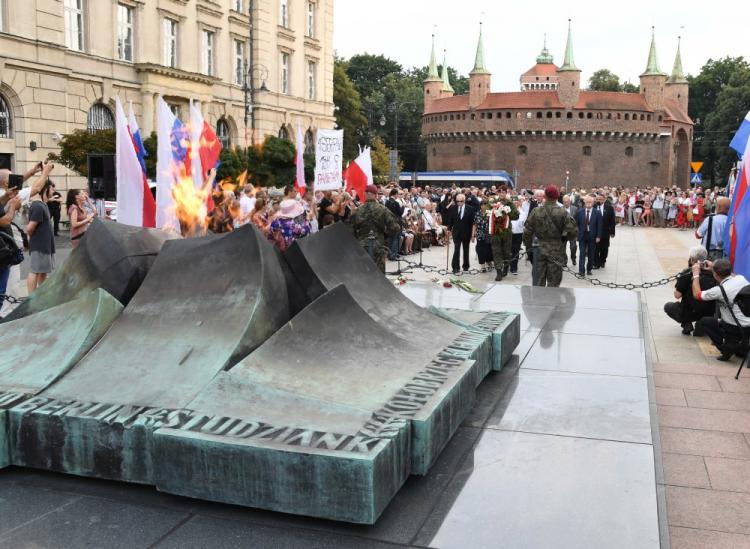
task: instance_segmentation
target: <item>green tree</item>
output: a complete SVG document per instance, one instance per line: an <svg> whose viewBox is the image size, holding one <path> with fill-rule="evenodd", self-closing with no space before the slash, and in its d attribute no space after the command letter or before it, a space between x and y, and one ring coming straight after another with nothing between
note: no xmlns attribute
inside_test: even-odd
<svg viewBox="0 0 750 549"><path fill-rule="evenodd" d="M593 73L589 80L589 89L593 91L621 91L622 89L619 76L618 76L607 69L600 69Z"/></svg>
<svg viewBox="0 0 750 549"><path fill-rule="evenodd" d="M639 87L629 82L626 82L622 84L622 91L626 93L639 93L640 91Z"/></svg>
<svg viewBox="0 0 750 549"><path fill-rule="evenodd" d="M345 65L345 69L348 76L362 97L369 96L378 89L383 81L388 75L401 73L402 69L401 65L394 61L382 55L373 55L365 53L351 57Z"/></svg>
<svg viewBox="0 0 750 549"><path fill-rule="evenodd" d="M157 133L153 132L142 142L147 155L145 159L147 173L147 177L152 180L156 180L156 169L158 145Z"/></svg>
<svg viewBox="0 0 750 549"><path fill-rule="evenodd" d="M377 178L387 177L390 169L389 151L382 139L378 136L372 140L371 151L371 157L373 176Z"/></svg>
<svg viewBox="0 0 750 549"><path fill-rule="evenodd" d="M750 64L742 57L727 57L719 60L708 60L698 75L686 77L690 85L689 96L689 114L695 124L694 131L694 159L704 162L703 174L714 184L723 183L733 162L737 159L736 153L729 149L728 145L747 111L750 104Z"/></svg>
<svg viewBox="0 0 750 549"><path fill-rule="evenodd" d="M114 129L102 130L91 132L80 129L63 136L59 143L60 153L49 155L52 160L83 176L87 176L88 154L114 154L116 150L116 135Z"/></svg>
<svg viewBox="0 0 750 549"><path fill-rule="evenodd" d="M366 132L368 122L362 111L362 104L359 93L345 71L346 63L340 59L336 59L334 69L334 103L336 107L336 120L338 127L344 130L344 145L343 156L345 161L354 159L358 153L358 143L361 135Z"/></svg>

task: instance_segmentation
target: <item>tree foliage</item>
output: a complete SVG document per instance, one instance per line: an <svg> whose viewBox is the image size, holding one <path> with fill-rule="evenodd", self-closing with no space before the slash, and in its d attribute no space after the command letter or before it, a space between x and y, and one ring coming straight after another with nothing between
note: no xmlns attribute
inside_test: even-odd
<svg viewBox="0 0 750 549"><path fill-rule="evenodd" d="M593 73L589 80L589 90L594 91L608 91L615 92L638 93L640 88L628 82L621 83L619 76L607 69L599 69Z"/></svg>
<svg viewBox="0 0 750 549"><path fill-rule="evenodd" d="M345 161L354 159L358 153L358 143L360 137L366 129L368 123L367 119L363 114L363 109L360 95L346 71L348 64L337 57L334 68L334 103L337 108L336 113L336 120L338 127L344 130L344 148L343 155Z"/></svg>
<svg viewBox="0 0 750 549"><path fill-rule="evenodd" d="M52 160L83 176L87 176L88 162L87 158L89 154L114 154L116 149L116 138L114 129L91 132L81 129L72 132L63 136L59 143L60 153L49 155Z"/></svg>
<svg viewBox="0 0 750 549"><path fill-rule="evenodd" d="M689 113L695 124L693 157L704 162L703 174L714 184L724 184L733 163L737 160L737 155L728 145L750 106L750 64L742 57L727 57L719 60L709 60L702 68L697 76L687 76L690 85L689 106Z"/></svg>

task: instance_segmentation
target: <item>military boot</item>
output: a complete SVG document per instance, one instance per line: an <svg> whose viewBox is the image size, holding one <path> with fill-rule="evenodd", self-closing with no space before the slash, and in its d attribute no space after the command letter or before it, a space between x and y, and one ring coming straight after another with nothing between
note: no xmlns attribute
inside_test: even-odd
<svg viewBox="0 0 750 549"><path fill-rule="evenodd" d="M503 272L502 268L498 268L496 271L497 274L496 275L495 281L498 281L496 282L502 281L503 277Z"/></svg>

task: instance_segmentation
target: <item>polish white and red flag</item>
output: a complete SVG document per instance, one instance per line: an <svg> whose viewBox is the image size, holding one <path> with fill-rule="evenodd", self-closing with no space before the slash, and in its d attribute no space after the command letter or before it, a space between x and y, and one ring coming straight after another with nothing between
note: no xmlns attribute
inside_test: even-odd
<svg viewBox="0 0 750 549"><path fill-rule="evenodd" d="M346 190L350 192L355 191L359 200L362 202L365 200L365 188L369 185L374 184L372 170L371 151L369 147L360 150L359 156L349 164L344 174L344 178L346 183Z"/></svg>
<svg viewBox="0 0 750 549"><path fill-rule="evenodd" d="M296 155L295 159L296 171L295 187L301 197L304 197L307 187L305 178L304 155L304 142L301 124L298 123L296 143Z"/></svg>
<svg viewBox="0 0 750 549"><path fill-rule="evenodd" d="M191 154L192 174L195 187L200 190L207 179L209 170L218 168L222 146L211 126L206 122L198 105L191 101L190 108ZM214 209L213 194L214 189L208 189L207 204L209 213ZM214 182L215 187L218 182Z"/></svg>
<svg viewBox="0 0 750 549"><path fill-rule="evenodd" d="M149 187L145 172L143 169L139 155L141 145L137 144L132 129L139 133L138 127L131 128L119 97L116 97L116 164L117 186L117 210L118 222L129 225L143 227L156 227L156 204Z"/></svg>

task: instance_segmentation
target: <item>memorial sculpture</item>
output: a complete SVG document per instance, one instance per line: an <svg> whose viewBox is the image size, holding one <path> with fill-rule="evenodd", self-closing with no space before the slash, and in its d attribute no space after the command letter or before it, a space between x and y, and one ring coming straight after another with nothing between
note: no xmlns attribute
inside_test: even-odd
<svg viewBox="0 0 750 549"><path fill-rule="evenodd" d="M491 369L501 369L520 339L518 315L500 312L478 313L468 323L446 311L430 312L411 303L388 281L342 225L336 225L297 242L282 256L251 225L225 235L163 241L163 248L125 308L102 289L81 291L82 298L3 324L2 340L17 352L31 332L45 338L59 322L71 322L76 337L65 338L27 360L0 359L0 467L11 464L92 477L147 484L165 492L197 498L355 523L374 524L410 474L425 475L471 408L478 385ZM75 272L81 253L64 267ZM51 360L53 352L66 358L58 363Z"/></svg>

